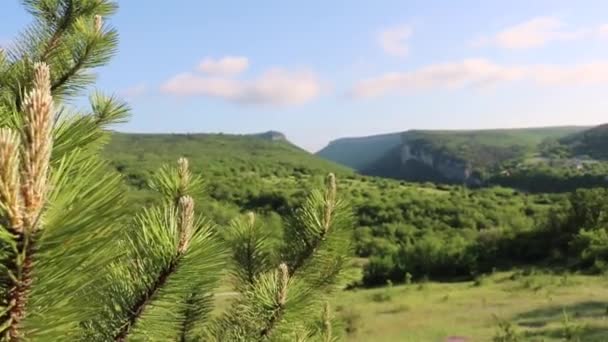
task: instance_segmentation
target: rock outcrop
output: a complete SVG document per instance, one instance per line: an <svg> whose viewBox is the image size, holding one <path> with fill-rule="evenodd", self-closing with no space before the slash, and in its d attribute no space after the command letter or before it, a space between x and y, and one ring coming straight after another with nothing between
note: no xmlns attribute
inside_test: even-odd
<svg viewBox="0 0 608 342"><path fill-rule="evenodd" d="M407 167L408 163L413 160L423 164L431 168L436 171L447 180L456 182L473 183L477 183L478 181L472 178L473 171L471 166L468 162L442 154L438 151L428 150L423 146L413 143L404 142L401 148L401 163L402 167Z"/></svg>

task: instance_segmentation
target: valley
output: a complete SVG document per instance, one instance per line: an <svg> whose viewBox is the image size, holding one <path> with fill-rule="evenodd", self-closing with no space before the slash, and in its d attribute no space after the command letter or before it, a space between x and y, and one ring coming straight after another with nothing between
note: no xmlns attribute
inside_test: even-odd
<svg viewBox="0 0 608 342"><path fill-rule="evenodd" d="M196 198L202 211L222 227L244 211L253 210L278 246L288 215L303 201L306 191L322 181L324 173L332 172L337 175L339 192L353 207L353 255L358 259L350 285L354 289L340 293L335 302L336 314L350 341L365 341L371 336L385 336L378 340L430 341L451 336L467 336L476 340L488 340L496 334L499 324L494 315L509 322L523 336L542 336L547 341L559 341L561 332L561 308L571 309L572 318L589 341L601 341L596 330L603 326L603 308L577 309L592 291L600 299L602 278L594 275L604 272L602 235L604 218L601 213L608 208L603 200L608 194L604 189L579 190L572 193L561 191L527 191L514 187L490 185L467 187L454 182L422 181L417 182L358 174L350 165L322 159L295 146L283 134L271 133L255 135L199 134L187 135L143 135L116 133L104 151L113 168L124 176L134 203L150 205L156 201L147 188L146 181L163 163L170 163L178 154L190 158L194 172L204 177L206 190ZM540 146L582 128L542 129L472 133L417 133L410 136L411 141L431 138L446 157L455 148L461 156L493 146L504 151L516 151L514 159L500 160L504 169L532 169L544 165L562 170L587 171L604 164L601 160L564 155L558 158L549 157ZM360 153L363 159L371 160L371 150L395 138L389 135L371 139L371 148ZM538 312L543 323L537 327L527 325L525 311ZM542 317L543 307L560 313ZM480 164L484 159L471 159ZM343 324L356 324L350 329Z"/></svg>
<svg viewBox="0 0 608 342"><path fill-rule="evenodd" d="M465 184L469 186L481 186L502 185L535 192L559 192L570 191L575 188L607 184L602 176L607 170L601 146L607 141L604 127L565 126L515 129L432 131L414 130L398 133L367 137L337 139L316 154L322 157L352 167L363 174L419 182L427 181L451 184ZM534 179L535 185L530 185L529 179Z"/></svg>

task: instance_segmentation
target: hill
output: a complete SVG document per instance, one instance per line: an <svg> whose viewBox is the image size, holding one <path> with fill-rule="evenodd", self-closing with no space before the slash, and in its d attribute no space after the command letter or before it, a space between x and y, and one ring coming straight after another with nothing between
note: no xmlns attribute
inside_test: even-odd
<svg viewBox="0 0 608 342"><path fill-rule="evenodd" d="M524 158L537 153L543 142L557 140L585 130L588 127L565 126L534 128L478 130L415 130L378 136L340 139L331 143L316 154L330 160L350 166L365 174L415 181L431 181L479 183L489 171L497 168L501 163L511 160ZM357 160L358 155L362 156Z"/></svg>
<svg viewBox="0 0 608 342"><path fill-rule="evenodd" d="M387 152L401 144L401 138L402 132L357 138L344 138L333 141L327 146L316 153L318 156L358 170L364 170L378 160Z"/></svg>
<svg viewBox="0 0 608 342"><path fill-rule="evenodd" d="M550 144L546 150L546 152L561 152L559 155L572 158L577 157L585 158L585 157L602 160L608 159L608 124L604 124L557 139L556 143Z"/></svg>
<svg viewBox="0 0 608 342"><path fill-rule="evenodd" d="M125 174L132 185L139 186L149 173L155 171L164 163L171 163L181 156L189 158L195 171L206 174L223 175L240 173L242 177L252 172L258 172L262 175L287 176L297 173L309 174L333 172L342 173L351 173L351 169L318 157L290 143L282 133L269 131L271 132L249 135L211 134L140 134L114 133L110 142L104 150L104 154L121 173Z"/></svg>
<svg viewBox="0 0 608 342"><path fill-rule="evenodd" d="M216 221L224 222L234 217L242 209L256 209L276 211L284 211L293 205L294 193L298 192L303 193L312 186L313 179L320 178L330 172L335 172L341 179L354 174L353 170L318 157L290 143L283 134L276 131L251 135L207 134L140 134L114 133L109 143L102 153L115 169L124 176L132 197L131 203L145 205L155 201L156 197L147 187L148 178L164 164L173 164L180 157L187 157L190 161L193 172L202 176L207 184L206 196L196 201L205 205Z"/></svg>

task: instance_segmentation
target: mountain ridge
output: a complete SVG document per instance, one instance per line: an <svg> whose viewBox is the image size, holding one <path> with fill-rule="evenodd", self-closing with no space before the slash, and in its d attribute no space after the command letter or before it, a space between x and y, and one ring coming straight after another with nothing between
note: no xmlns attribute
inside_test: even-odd
<svg viewBox="0 0 608 342"><path fill-rule="evenodd" d="M546 126L540 127L443 130L424 130L416 129L400 132L382 134L363 137L351 137L335 139L317 153L320 157L351 167L364 174L413 181L430 181L480 184L488 173L497 172L501 164L508 161L531 157L541 152L541 147L549 141L562 147L562 140L594 128L590 126Z"/></svg>

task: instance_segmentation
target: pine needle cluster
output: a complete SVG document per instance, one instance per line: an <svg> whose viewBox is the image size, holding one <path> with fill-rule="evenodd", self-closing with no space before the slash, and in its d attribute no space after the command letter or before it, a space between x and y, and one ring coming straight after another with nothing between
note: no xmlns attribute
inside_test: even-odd
<svg viewBox="0 0 608 342"><path fill-rule="evenodd" d="M106 21L117 9L116 2L108 0L22 0L34 20L12 44L0 50L0 341L334 341L339 339L327 299L342 286L350 251L350 211L338 194L335 177L329 174L325 187L313 192L287 223L280 249L272 248L271 238L252 212L237 218L227 227L217 227L198 211L196 200L203 191L203 179L190 169L188 159L180 158L175 166L165 166L150 179L150 186L163 199L162 204L141 209L138 213L126 212L124 187L121 179L99 156L99 152L110 137L109 126L126 120L130 107L115 97L92 92L89 111L79 112L71 108L70 101L86 92L95 80L94 69L107 63L116 52L118 34ZM216 311L214 295L222 284L230 290L228 309Z"/></svg>

